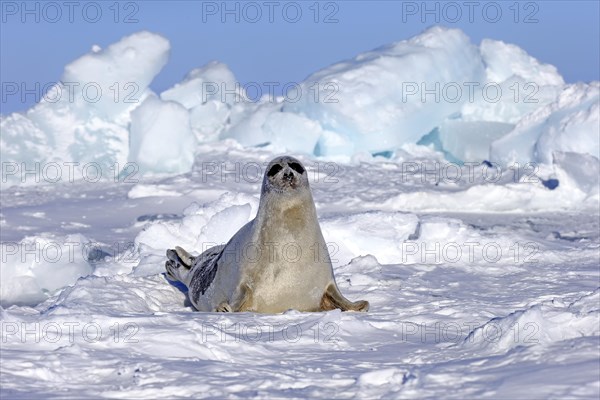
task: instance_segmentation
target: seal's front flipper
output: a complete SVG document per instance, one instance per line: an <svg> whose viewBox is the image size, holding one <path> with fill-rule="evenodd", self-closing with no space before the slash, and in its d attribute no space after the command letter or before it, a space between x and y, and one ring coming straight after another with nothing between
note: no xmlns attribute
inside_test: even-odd
<svg viewBox="0 0 600 400"><path fill-rule="evenodd" d="M222 302L216 307L215 311L218 312L233 312L233 310L231 306L226 302Z"/></svg>
<svg viewBox="0 0 600 400"><path fill-rule="evenodd" d="M340 309L343 311L351 311L366 312L369 308L369 303L366 301L362 301L352 302L345 298L339 291L335 283L331 283L327 288L321 300L320 307L320 311L327 311L335 309Z"/></svg>
<svg viewBox="0 0 600 400"><path fill-rule="evenodd" d="M252 306L252 291L247 284L243 284L239 289L237 293L237 300L229 301L223 301L215 308L215 312L237 312L250 311L250 307Z"/></svg>
<svg viewBox="0 0 600 400"><path fill-rule="evenodd" d="M235 311L239 312L250 311L253 303L253 292L248 284L243 284L240 290L238 297L238 301L234 302L235 306L234 307Z"/></svg>

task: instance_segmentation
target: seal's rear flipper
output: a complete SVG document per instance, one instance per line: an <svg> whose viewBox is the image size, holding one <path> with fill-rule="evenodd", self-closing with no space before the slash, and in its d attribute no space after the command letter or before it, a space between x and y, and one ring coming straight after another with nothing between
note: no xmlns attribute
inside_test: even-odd
<svg viewBox="0 0 600 400"><path fill-rule="evenodd" d="M182 248L176 245L175 249L171 249L167 250L167 257L171 260L176 262L180 264L187 269L191 268L193 261L195 257L190 254Z"/></svg>
<svg viewBox="0 0 600 400"><path fill-rule="evenodd" d="M175 251L180 258L186 268L190 268L192 265L195 257L190 254L182 248L176 245L175 250Z"/></svg>
<svg viewBox="0 0 600 400"><path fill-rule="evenodd" d="M177 245L175 249L168 249L166 253L168 259L179 266L183 267L190 270L195 257L191 256L190 254Z"/></svg>
<svg viewBox="0 0 600 400"><path fill-rule="evenodd" d="M168 260L165 265L168 277L173 280L184 282L183 277L189 273L191 267L194 260L194 257L178 246L174 249L168 249L166 253Z"/></svg>
<svg viewBox="0 0 600 400"><path fill-rule="evenodd" d="M327 288L321 300L320 307L320 311L327 311L335 309L340 309L343 311L350 311L367 312L369 308L369 303L366 301L362 301L352 302L345 298L339 291L335 283L331 283Z"/></svg>
<svg viewBox="0 0 600 400"><path fill-rule="evenodd" d="M178 267L176 265L173 261L169 260L170 261L166 261L165 265L167 278L170 280L175 281L179 281L176 271Z"/></svg>

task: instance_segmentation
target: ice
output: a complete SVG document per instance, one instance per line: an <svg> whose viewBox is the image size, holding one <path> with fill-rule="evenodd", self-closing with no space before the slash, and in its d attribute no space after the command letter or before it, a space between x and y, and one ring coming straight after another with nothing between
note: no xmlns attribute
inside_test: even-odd
<svg viewBox="0 0 600 400"><path fill-rule="evenodd" d="M517 46L494 40L483 40L478 48L459 30L434 27L406 41L396 43L359 55L355 59L336 64L313 74L300 85L301 97L292 96L281 104L277 101L263 102L240 111L241 119L225 128L221 137L234 138L245 146L272 144L275 148L333 158L367 152L374 153L397 150L404 145L416 142L437 129L442 150L453 159L461 161L481 161L490 159L490 145L510 134L514 128L518 130L529 115L556 101L566 84L554 66L541 63ZM542 140L541 145L548 148L547 141L558 142L553 148L572 151L563 135ZM300 131L308 141L298 141L296 132L289 132L292 125L301 126ZM594 131L592 121L578 130L589 134ZM532 155L526 161L551 163L551 158L538 159ZM273 130L272 118L277 118L279 130ZM294 113L308 119L301 121L294 120ZM504 156L511 150L503 149Z"/></svg>
<svg viewBox="0 0 600 400"><path fill-rule="evenodd" d="M93 51L66 65L61 81L52 87L40 102L23 114L15 114L1 117L2 131L2 158L3 162L25 163L25 168L33 170L36 164L55 162L62 166L72 162L77 173L71 175L81 178L86 166L91 163L103 172L103 176L113 176L111 169L123 167L128 160L130 114L149 94L149 84L167 62L170 46L168 41L159 35L147 32L139 32L126 37L102 50ZM14 179L9 183L18 183L19 179Z"/></svg>
<svg viewBox="0 0 600 400"><path fill-rule="evenodd" d="M458 160L471 162L491 159L489 149L491 144L512 131L517 123L526 115L553 101L555 101L564 85L564 81L554 66L541 63L517 46L499 41L484 38L479 47L484 64L486 77L473 92L473 98L464 104L458 116L443 122L438 128L442 148Z"/></svg>
<svg viewBox="0 0 600 400"><path fill-rule="evenodd" d="M153 79L167 63L170 49L168 40L159 35L145 31L141 31L128 36L100 51L87 54L67 65L62 78L62 83L75 82L82 86L92 83L94 87L99 87L102 95L94 102L93 90L88 95L84 89L75 101L75 107L90 108L90 113L104 119L113 119L120 114L139 103L140 96L145 92Z"/></svg>
<svg viewBox="0 0 600 400"><path fill-rule="evenodd" d="M198 142L209 142L218 140L220 134L227 124L228 119L231 113L230 107L226 104L222 102L214 100L210 100L205 103L196 106L190 110L190 123Z"/></svg>
<svg viewBox="0 0 600 400"><path fill-rule="evenodd" d="M190 110L211 100L232 105L236 102L236 97L235 92L239 93L238 96L242 96L241 87L228 67L224 64L219 62L213 61L200 68L194 69L187 74L183 81L161 93L160 97L164 100L178 102Z"/></svg>
<svg viewBox="0 0 600 400"><path fill-rule="evenodd" d="M564 85L564 81L562 77L554 66L547 64L543 64L528 54L522 49L515 45L496 40L484 39L480 45L480 51L484 62L486 66L486 76L489 81L498 83L503 82L516 75L528 82L535 83L540 86L560 86Z"/></svg>
<svg viewBox="0 0 600 400"><path fill-rule="evenodd" d="M556 99L565 83L562 77L554 66L547 64L543 64L515 45L495 40L483 39L479 47L485 67L486 78L482 85L473 91L474 98L465 103L460 114L461 119L468 121L488 121L515 124L525 115Z"/></svg>
<svg viewBox="0 0 600 400"><path fill-rule="evenodd" d="M534 152L536 159L542 162L547 163L551 162L553 153L557 151L568 152L572 152L591 155L600 159L600 138L598 134L600 131L600 83L596 82L591 90L595 93L592 98L574 107L561 116L559 112L555 112L555 115L549 117L536 144Z"/></svg>
<svg viewBox="0 0 600 400"><path fill-rule="evenodd" d="M236 106L237 112L233 116L229 127L221 134L221 138L225 139L232 138L244 146L253 146L269 144L272 139L271 135L266 132L263 128L267 120L272 113L277 113L281 111L281 104L275 102L267 101L249 105L245 107L242 103ZM285 147L289 149L292 147Z"/></svg>
<svg viewBox="0 0 600 400"><path fill-rule="evenodd" d="M190 123L198 141L215 141L224 128L235 104L247 100L244 92L231 71L225 64L213 61L200 68L194 69L187 74L183 81L168 89L160 94L162 100L178 102L190 111Z"/></svg>
<svg viewBox="0 0 600 400"><path fill-rule="evenodd" d="M0 184L8 186L15 185L23 182L20 172L23 163L32 164L47 157L47 150L49 146L48 140L48 136L29 119L25 115L14 113L5 117L0 117L0 157L2 160L2 180Z"/></svg>
<svg viewBox="0 0 600 400"><path fill-rule="evenodd" d="M177 174L189 171L193 165L196 143L196 139L191 129L188 112L184 107L177 103L169 101L163 101L154 96L149 96L131 115L129 161L135 163L142 173L148 172Z"/></svg>
<svg viewBox="0 0 600 400"><path fill-rule="evenodd" d="M355 153L355 147L351 140L333 131L328 130L324 130L315 147L314 152L315 155L320 157L327 156L333 160L337 156L347 156Z"/></svg>
<svg viewBox="0 0 600 400"><path fill-rule="evenodd" d="M373 152L394 149L405 143L413 143L429 132L447 117L459 111L466 97L462 95L457 102L437 101L430 95L430 101L423 101L423 87L435 91L437 85L440 93L443 86L482 81L485 75L484 67L478 50L460 30L434 27L408 40L399 42L359 55L355 59L330 66L308 77L302 85L302 97L297 101L287 103L283 110L303 114L312 119L319 121L323 128L334 132L353 144L352 152L363 151ZM328 146L320 146L320 155L327 155ZM318 87L318 98L313 94Z"/></svg>
<svg viewBox="0 0 600 400"><path fill-rule="evenodd" d="M592 155L567 152L553 152L553 164L556 170L556 175L559 181L564 185L588 195L591 199L598 198L600 187L600 160Z"/></svg>
<svg viewBox="0 0 600 400"><path fill-rule="evenodd" d="M322 133L320 125L316 122L297 114L284 112L270 114L265 121L262 128L269 139L268 141L275 146L283 148L293 148L295 152L308 155L313 155L318 140Z"/></svg>
<svg viewBox="0 0 600 400"><path fill-rule="evenodd" d="M514 75L504 81L498 82L488 81L480 85L473 93L473 99L465 103L461 109L459 118L465 121L484 121L508 123L515 125L525 116L543 106L556 100L562 89L562 86L540 85L533 81L528 81L518 76Z"/></svg>
<svg viewBox="0 0 600 400"><path fill-rule="evenodd" d="M524 163L528 162L551 163L553 151L573 152L587 154L600 158L600 139L599 135L600 117L600 82L593 82L589 84L582 83L566 86L557 100L529 114L519 121L514 130L491 144L491 159L506 165L515 162Z"/></svg>
<svg viewBox="0 0 600 400"><path fill-rule="evenodd" d="M443 149L451 154L456 159L463 161L474 161L489 160L490 156L489 151L489 147L492 142L502 137L513 129L514 125L508 123L489 121L469 121L453 120L451 119L444 122L439 128L439 136Z"/></svg>
<svg viewBox="0 0 600 400"><path fill-rule="evenodd" d="M66 66L63 78L40 103L24 113L1 117L3 160L11 162L10 171L19 163L52 162L76 162L77 178L88 163L96 163L110 178L129 162L138 163L140 173L178 174L191 171L198 143L215 143L233 139L245 147L266 146L273 153L290 152L346 162L374 155L401 153L406 146L431 144L449 160L461 162L497 161L502 164L534 162L551 165L553 151L598 155L598 83L566 85L555 67L538 61L516 45L486 38L476 46L461 30L433 27L409 39L384 46L320 70L289 91L286 98L265 96L252 102L229 68L217 60L191 70L182 81L156 96L147 88L168 60L170 43L162 36L147 32L134 33L103 49L97 48ZM3 179L2 185L20 184L19 174L15 173Z"/></svg>

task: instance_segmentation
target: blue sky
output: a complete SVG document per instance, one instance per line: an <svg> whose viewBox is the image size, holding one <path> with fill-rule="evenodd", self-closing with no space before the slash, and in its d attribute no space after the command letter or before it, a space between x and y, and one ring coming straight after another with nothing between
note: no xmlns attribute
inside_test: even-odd
<svg viewBox="0 0 600 400"><path fill-rule="evenodd" d="M64 2L8 1L1 0L2 12L0 43L0 71L2 83L15 82L32 89L37 81L42 85L60 79L64 65L90 50L93 43L104 47L128 34L142 30L160 33L171 41L171 60L151 85L154 90L161 91L181 80L188 71L214 59L227 63L240 82L299 82L312 72L336 62L388 43L408 38L435 24L460 28L476 43L486 37L517 44L539 60L556 66L567 82L599 80L600 71L600 1L457 1L453 2L393 1L258 1L254 2L218 1L85 1L69 6ZM35 96L27 96L24 102L17 96L2 96L2 114L22 110L32 106Z"/></svg>

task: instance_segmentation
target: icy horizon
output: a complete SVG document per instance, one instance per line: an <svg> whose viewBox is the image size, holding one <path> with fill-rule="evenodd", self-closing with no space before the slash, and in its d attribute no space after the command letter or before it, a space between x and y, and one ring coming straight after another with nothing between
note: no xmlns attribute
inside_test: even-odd
<svg viewBox="0 0 600 400"><path fill-rule="evenodd" d="M408 145L424 146L442 153L448 161L469 162L489 161L501 165L535 163L552 165L554 152L567 152L599 156L600 144L594 129L598 124L599 82L566 84L554 66L540 63L517 46L485 38L477 47L458 29L433 27L412 38L387 45L317 71L303 82L286 84L286 96L273 97L275 84L257 101L252 101L248 92L263 90L257 85L240 85L225 64L213 62L189 72L183 81L159 94L148 89L152 80L168 62L170 47L168 40L159 35L143 31L126 37L104 49L94 46L91 52L67 65L60 83L50 88L40 103L26 112L0 116L3 131L2 159L11 164L3 175L3 185L19 182L18 176L29 162L96 163L105 171L133 163L143 173L176 174L192 170L196 145L232 138L244 146L270 146L274 153L288 152L347 162L360 153L392 156Z"/></svg>

